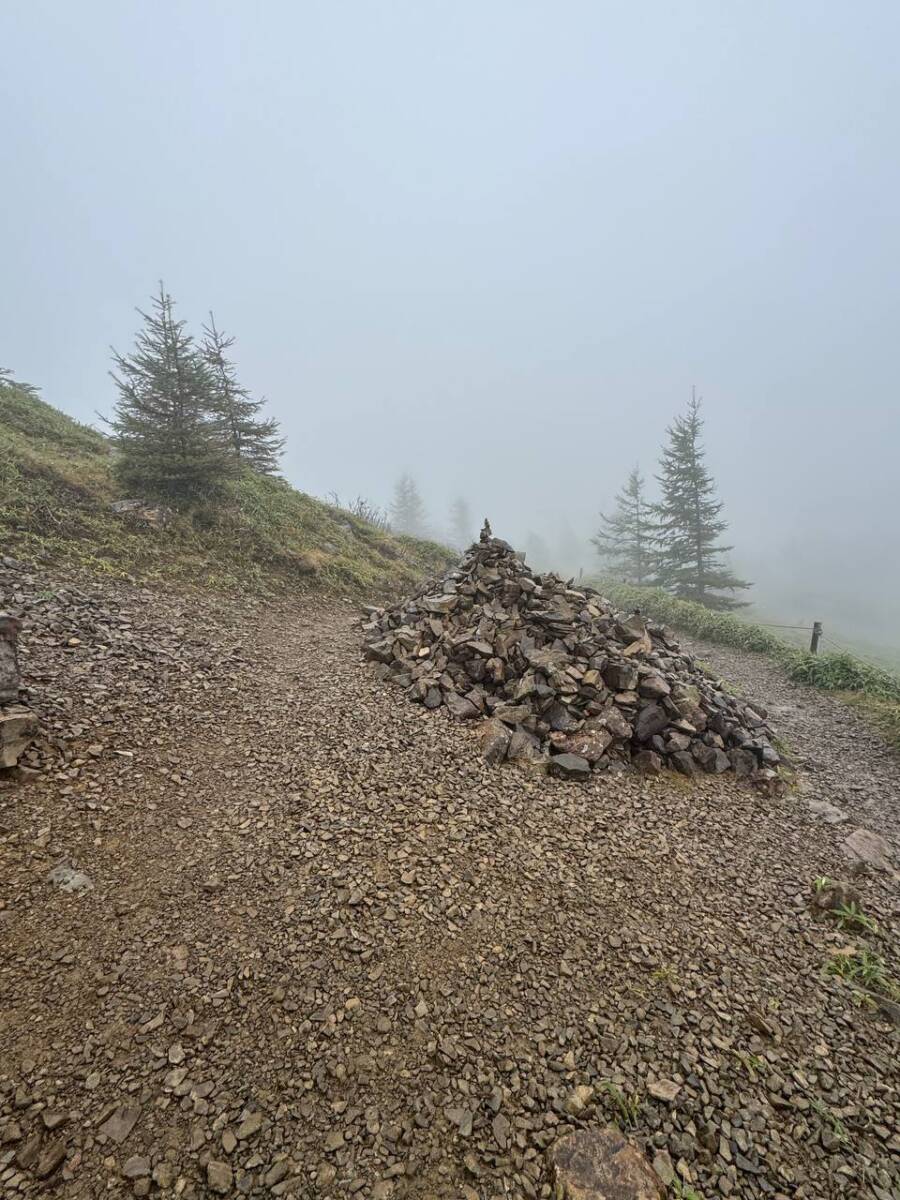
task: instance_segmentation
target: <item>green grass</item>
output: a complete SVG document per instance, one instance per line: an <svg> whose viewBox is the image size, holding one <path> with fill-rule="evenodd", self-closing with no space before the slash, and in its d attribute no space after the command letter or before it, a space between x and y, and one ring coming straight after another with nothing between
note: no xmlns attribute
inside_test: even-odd
<svg viewBox="0 0 900 1200"><path fill-rule="evenodd" d="M867 720L879 729L893 748L900 751L900 676L844 653L811 654L788 643L771 630L730 614L711 611L698 604L673 597L665 591L601 579L595 584L610 600L623 609L639 608L641 612L695 638L764 654L778 661L792 680L839 696L856 707Z"/></svg>
<svg viewBox="0 0 900 1200"><path fill-rule="evenodd" d="M872 917L865 913L857 903L852 901L848 903L839 905L834 911L838 927L842 929L859 930L874 934L878 933L878 924Z"/></svg>
<svg viewBox="0 0 900 1200"><path fill-rule="evenodd" d="M691 1186L686 1184L676 1178L671 1185L672 1189L671 1195L677 1200L702 1200L700 1194L694 1190Z"/></svg>
<svg viewBox="0 0 900 1200"><path fill-rule="evenodd" d="M856 984L870 991L896 1001L900 998L900 987L890 975L883 958L864 947L847 954L835 954L827 961L825 969L827 974L840 978L851 985Z"/></svg>
<svg viewBox="0 0 900 1200"><path fill-rule="evenodd" d="M375 596L387 594L443 569L453 556L444 546L386 533L368 522L292 488L284 480L247 472L229 485L220 501L198 504L179 512L164 530L137 525L112 512L109 504L122 496L113 472L113 447L107 438L41 401L33 390L0 378L0 551L13 557L63 564L106 576L162 582L221 591L248 590L267 595L315 591Z"/></svg>
<svg viewBox="0 0 900 1200"><path fill-rule="evenodd" d="M601 1090L608 1098L617 1116L626 1128L634 1128L638 1123L642 1109L642 1102L637 1094L626 1096L610 1079L601 1083Z"/></svg>

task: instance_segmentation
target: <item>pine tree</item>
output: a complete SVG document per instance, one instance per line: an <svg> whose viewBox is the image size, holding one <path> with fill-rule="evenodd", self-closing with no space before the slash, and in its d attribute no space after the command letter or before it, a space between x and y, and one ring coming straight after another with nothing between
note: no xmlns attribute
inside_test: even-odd
<svg viewBox="0 0 900 1200"><path fill-rule="evenodd" d="M203 326L202 354L213 381L216 410L227 442L236 458L258 472L271 474L276 471L285 439L278 437L279 424L274 418L260 419L259 413L265 401L253 399L248 391L239 383L235 366L227 353L235 341L234 336L227 336L216 327L214 317L211 312L209 324Z"/></svg>
<svg viewBox="0 0 900 1200"><path fill-rule="evenodd" d="M391 526L398 532L417 537L424 537L427 531L427 523L424 505L414 479L405 472L396 483L391 508Z"/></svg>
<svg viewBox="0 0 900 1200"><path fill-rule="evenodd" d="M128 356L112 351L116 370L110 372L120 394L110 421L118 451L116 471L125 486L139 494L184 500L211 493L234 471L234 461L223 441L216 411L216 396L211 376L183 321L175 319L172 300L160 282L159 294L153 298L150 314L138 309L144 323L136 338L136 347Z"/></svg>
<svg viewBox="0 0 900 1200"><path fill-rule="evenodd" d="M474 540L474 533L469 505L464 498L458 497L452 504L450 514L450 528L452 544L461 550L466 550Z"/></svg>
<svg viewBox="0 0 900 1200"><path fill-rule="evenodd" d="M718 544L717 540L728 526L721 516L723 505L716 497L714 481L705 467L701 435L700 403L694 392L686 415L677 417L667 431L669 440L661 455L659 481L662 492L661 501L655 506L658 528L659 561L658 570L659 584L678 596L722 611L743 606L743 602L719 593L749 588L751 584L736 577L723 561L723 557L732 547Z"/></svg>
<svg viewBox="0 0 900 1200"><path fill-rule="evenodd" d="M651 506L646 498L645 482L637 465L631 471L625 484L616 497L616 508L610 516L600 513L601 525L592 540L599 556L606 561L609 567L624 577L628 582L640 585L649 584L653 574L656 527Z"/></svg>

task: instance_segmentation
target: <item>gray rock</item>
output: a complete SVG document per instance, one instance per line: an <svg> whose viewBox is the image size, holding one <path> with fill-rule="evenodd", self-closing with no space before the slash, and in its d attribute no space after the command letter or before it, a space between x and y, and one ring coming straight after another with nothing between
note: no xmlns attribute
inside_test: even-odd
<svg viewBox="0 0 900 1200"><path fill-rule="evenodd" d="M570 753L564 753L550 758L549 769L550 773L558 778L570 780L583 781L590 778L591 770L590 763L583 757Z"/></svg>
<svg viewBox="0 0 900 1200"><path fill-rule="evenodd" d="M876 870L893 875L895 874L891 860L893 855L892 848L884 837L866 828L857 828L842 842L842 849L851 860L874 867Z"/></svg>
<svg viewBox="0 0 900 1200"><path fill-rule="evenodd" d="M693 755L704 771L710 774L719 774L728 770L731 764L727 754L719 748L701 743L695 743L693 747Z"/></svg>
<svg viewBox="0 0 900 1200"><path fill-rule="evenodd" d="M150 1175L150 1160L146 1156L134 1155L125 1162L122 1168L122 1174L127 1178L136 1179Z"/></svg>
<svg viewBox="0 0 900 1200"><path fill-rule="evenodd" d="M67 864L60 864L51 870L46 877L47 882L57 885L63 892L75 893L93 889L92 879L85 873L76 870Z"/></svg>
<svg viewBox="0 0 900 1200"><path fill-rule="evenodd" d="M609 663L603 674L605 682L616 691L621 692L634 690L638 684L639 672L635 664L629 662Z"/></svg>
<svg viewBox="0 0 900 1200"><path fill-rule="evenodd" d="M209 1189L218 1194L226 1194L231 1190L233 1183L232 1169L229 1164L221 1161L212 1160L207 1163L206 1173Z"/></svg>
<svg viewBox="0 0 900 1200"><path fill-rule="evenodd" d="M807 798L807 804L811 812L820 817L828 824L836 825L846 823L849 819L848 814L836 806L825 800L813 798Z"/></svg>
<svg viewBox="0 0 900 1200"><path fill-rule="evenodd" d="M450 713L459 720L466 720L475 718L479 715L478 710L474 704L465 697L453 692L449 692L445 694L444 701Z"/></svg>
<svg viewBox="0 0 900 1200"><path fill-rule="evenodd" d="M641 743L649 741L654 735L662 732L669 723L669 716L661 706L654 702L643 707L638 714L634 729L634 735L636 740Z"/></svg>
<svg viewBox="0 0 900 1200"><path fill-rule="evenodd" d="M663 768L663 760L659 754L650 750L645 750L637 753L632 760L634 766L643 773L651 775L659 775Z"/></svg>
<svg viewBox="0 0 900 1200"><path fill-rule="evenodd" d="M99 1128L99 1133L119 1144L123 1143L134 1127L141 1113L140 1107L136 1105L120 1104Z"/></svg>

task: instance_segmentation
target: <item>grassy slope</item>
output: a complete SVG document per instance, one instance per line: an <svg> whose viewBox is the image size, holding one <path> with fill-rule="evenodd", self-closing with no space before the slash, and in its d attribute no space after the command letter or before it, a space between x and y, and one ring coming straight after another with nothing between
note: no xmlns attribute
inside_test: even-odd
<svg viewBox="0 0 900 1200"><path fill-rule="evenodd" d="M107 438L44 403L31 390L0 380L0 552L19 557L55 561L113 576L166 581L216 589L248 588L267 593L322 590L373 594L390 591L442 569L452 554L442 546L384 533L371 525L293 489L283 480L248 473L233 484L222 502L179 514L164 531L138 526L110 511L110 502L122 496L112 473L112 450Z"/></svg>
<svg viewBox="0 0 900 1200"><path fill-rule="evenodd" d="M768 629L731 615L713 612L700 605L680 600L661 590L629 585L603 579L597 585L613 602L624 608L637 607L652 617L697 638L766 654L780 662L791 679L837 694L860 710L885 736L895 749L900 750L900 678L888 671L867 664L849 654L829 653L814 655L793 646Z"/></svg>

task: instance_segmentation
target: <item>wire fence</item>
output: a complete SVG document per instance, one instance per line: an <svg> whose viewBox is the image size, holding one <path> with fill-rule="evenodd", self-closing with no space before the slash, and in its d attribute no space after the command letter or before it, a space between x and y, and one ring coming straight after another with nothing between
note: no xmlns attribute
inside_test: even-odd
<svg viewBox="0 0 900 1200"><path fill-rule="evenodd" d="M761 626L781 629L798 630L812 632L813 626L801 626L761 622L753 622Z"/></svg>
<svg viewBox="0 0 900 1200"><path fill-rule="evenodd" d="M862 664L882 671L886 669L885 664L876 661L848 648L830 637L826 637L822 631L819 623L819 641ZM766 622L755 622L763 627L814 633L815 626L803 626Z"/></svg>
<svg viewBox="0 0 900 1200"><path fill-rule="evenodd" d="M877 670L884 671L888 669L885 664L876 661L868 658L838 643L832 638L826 637L823 635L821 640L828 645L851 658L861 663Z"/></svg>

